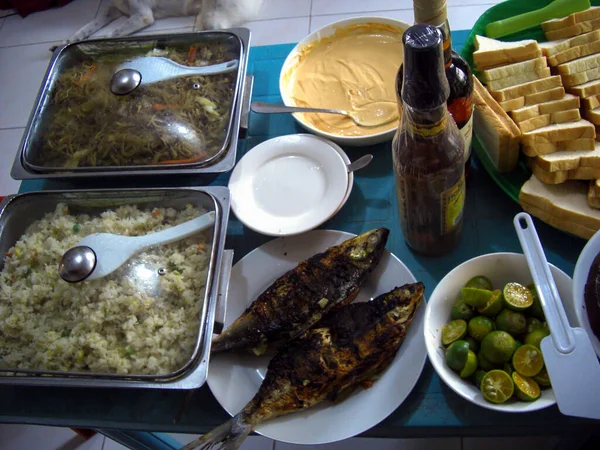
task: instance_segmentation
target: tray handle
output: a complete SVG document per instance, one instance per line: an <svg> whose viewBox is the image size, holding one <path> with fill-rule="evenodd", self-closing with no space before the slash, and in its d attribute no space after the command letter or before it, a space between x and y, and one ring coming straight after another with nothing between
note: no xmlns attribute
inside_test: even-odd
<svg viewBox="0 0 600 450"><path fill-rule="evenodd" d="M221 271L220 271L218 291L215 313L215 317L213 329L213 333L219 334L223 331L226 318L226 311L230 277L233 263L234 251L232 250L224 250L222 257Z"/></svg>
<svg viewBox="0 0 600 450"><path fill-rule="evenodd" d="M240 125L239 138L242 139L246 138L249 126L250 105L252 96L254 77L253 75L247 75L245 78L244 89L243 87L241 110Z"/></svg>

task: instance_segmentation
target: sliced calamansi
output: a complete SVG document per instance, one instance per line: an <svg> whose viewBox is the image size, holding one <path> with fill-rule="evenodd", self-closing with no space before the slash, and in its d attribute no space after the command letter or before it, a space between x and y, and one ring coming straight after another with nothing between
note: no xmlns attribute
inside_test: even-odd
<svg viewBox="0 0 600 450"><path fill-rule="evenodd" d="M491 290L469 287L465 287L461 289L461 297L464 302L473 307L483 307L491 298L493 294Z"/></svg>
<svg viewBox="0 0 600 450"><path fill-rule="evenodd" d="M532 306L533 302L533 297L531 291L521 284L514 282L508 282L503 289L503 295L507 307L516 311L522 311Z"/></svg>
<svg viewBox="0 0 600 450"><path fill-rule="evenodd" d="M461 339L466 336L467 330L467 324L464 320L460 319L458 320L454 320L443 325L442 330L442 344L445 346L450 345L451 343Z"/></svg>
<svg viewBox="0 0 600 450"><path fill-rule="evenodd" d="M551 386L551 383L549 375L546 368L544 367L537 375L532 378L540 385L540 387L546 388Z"/></svg>
<svg viewBox="0 0 600 450"><path fill-rule="evenodd" d="M476 354L469 349L467 359L465 365L459 374L461 378L467 378L474 374L478 367L478 363Z"/></svg>
<svg viewBox="0 0 600 450"><path fill-rule="evenodd" d="M513 354L512 361L513 366L518 373L526 377L534 377L541 371L544 365L543 357L540 349L532 345L526 344L519 347Z"/></svg>
<svg viewBox="0 0 600 450"><path fill-rule="evenodd" d="M504 300L502 294L500 290L494 290L492 296L484 306L477 308L479 313L484 316L493 317L497 315L503 308L504 304Z"/></svg>
<svg viewBox="0 0 600 450"><path fill-rule="evenodd" d="M493 288L492 282L486 277L481 275L471 278L465 285L465 287L470 287L489 290L492 290Z"/></svg>
<svg viewBox="0 0 600 450"><path fill-rule="evenodd" d="M514 394L514 385L510 375L508 375L504 370L491 370L484 375L480 387L482 393L485 399L493 403L504 403Z"/></svg>
<svg viewBox="0 0 600 450"><path fill-rule="evenodd" d="M520 400L527 401L533 401L540 397L541 391L539 386L536 381L529 377L522 376L517 372L513 372L512 379L514 383L515 389L517 396Z"/></svg>

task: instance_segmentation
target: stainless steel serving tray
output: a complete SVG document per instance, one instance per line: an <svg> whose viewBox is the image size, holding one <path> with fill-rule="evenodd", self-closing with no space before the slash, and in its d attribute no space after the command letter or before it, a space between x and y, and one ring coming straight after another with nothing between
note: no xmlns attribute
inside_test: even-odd
<svg viewBox="0 0 600 450"><path fill-rule="evenodd" d="M0 384L90 387L157 388L168 389L194 389L203 385L207 377L211 337L214 331L221 331L233 254L232 250L224 250L230 203L228 188L223 187L160 188L115 190L109 189L79 191L57 191L35 192L6 197L0 204L0 271L4 265L7 251L19 238L32 222L53 211L58 203L65 203L71 212L92 214L122 205L134 204L141 208L165 207L182 208L188 203L217 212L204 300L201 315L198 319L199 331L193 354L184 366L171 374L163 375L129 375L98 373L43 371L12 369L0 369Z"/></svg>
<svg viewBox="0 0 600 450"><path fill-rule="evenodd" d="M162 47L173 41L197 40L204 34L211 35L220 34L233 36L239 41L240 47L239 63L228 131L224 145L216 158L212 158L201 164L179 164L157 165L84 167L72 169L64 168L45 168L31 163L30 156L39 126L39 119L47 105L52 86L66 61L70 48L79 43L68 44L56 49L50 62L36 99L22 140L11 170L11 177L18 180L46 178L71 178L118 177L136 175L141 176L179 174L208 174L228 172L234 167L239 136L244 136L248 125L249 106L253 79L246 74L250 41L250 31L244 27L233 29L192 33L154 35L113 39L102 39L90 40L80 43L92 48L97 47L115 48L116 46L131 47L147 45Z"/></svg>

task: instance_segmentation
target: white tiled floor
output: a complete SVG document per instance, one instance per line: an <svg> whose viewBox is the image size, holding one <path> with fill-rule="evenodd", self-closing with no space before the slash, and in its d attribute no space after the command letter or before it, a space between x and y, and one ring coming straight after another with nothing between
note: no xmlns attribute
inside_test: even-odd
<svg viewBox="0 0 600 450"><path fill-rule="evenodd" d="M64 39L93 18L107 5L109 0L74 0L64 7L33 14L24 19L16 15L5 17L5 12L0 12L0 196L17 192L19 183L10 178L10 169L33 103L51 55L48 49L52 44ZM307 33L335 20L362 15L386 16L409 22L413 21L412 0L266 0L260 15L255 21L244 24L252 30L252 45L263 45L296 42L304 37ZM258 436L251 436L242 446L243 450L375 449L379 450L396 449L410 450L417 449L457 449L525 448L532 450L551 448L551 440L535 438L491 441L486 440L453 438L449 439L401 440L353 439L330 445L308 447L277 443ZM0 450L48 450L74 448L81 450L116 450L124 447L99 435L84 443L70 429L11 425L0 425ZM468 29L483 12L500 0L448 0L450 25L454 29ZM158 20L142 33L192 31L194 23L194 17ZM95 34L101 37L123 21L121 19ZM187 435L171 435L181 443L189 442L195 436Z"/></svg>

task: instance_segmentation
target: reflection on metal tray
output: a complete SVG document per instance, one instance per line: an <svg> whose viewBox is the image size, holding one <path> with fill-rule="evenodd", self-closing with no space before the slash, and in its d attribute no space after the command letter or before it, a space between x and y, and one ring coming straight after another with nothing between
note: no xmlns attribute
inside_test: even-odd
<svg viewBox="0 0 600 450"><path fill-rule="evenodd" d="M4 267L7 252L22 235L31 223L42 218L46 213L54 211L57 204L62 203L68 206L70 214L87 214L94 217L109 208L113 209L125 205L136 205L139 209L150 210L155 207L182 209L188 204L211 211L216 211L215 227L212 231L212 242L204 297L200 316L198 320L198 332L193 352L184 365L171 373L152 375L29 370L14 368L0 368L0 384L118 387L189 389L200 387L206 381L210 342L215 322L217 300L224 301L227 292L232 256L224 248L229 209L229 190L223 187L202 188L178 188L76 191L38 192L6 197L0 205L0 270ZM222 325L217 322L217 332Z"/></svg>
<svg viewBox="0 0 600 450"><path fill-rule="evenodd" d="M241 29L115 39L102 39L69 44L56 50L44 78L11 173L15 179L173 174L190 173L217 173L229 171L234 165L242 117L250 99L245 85L250 31ZM235 60L237 68L230 73L180 77L139 87L128 95L114 95L110 89L110 81L114 71L124 62L139 56L162 56L196 68Z"/></svg>

